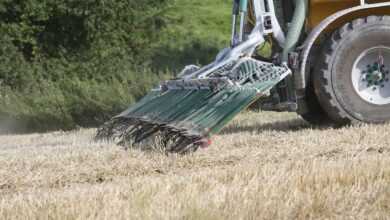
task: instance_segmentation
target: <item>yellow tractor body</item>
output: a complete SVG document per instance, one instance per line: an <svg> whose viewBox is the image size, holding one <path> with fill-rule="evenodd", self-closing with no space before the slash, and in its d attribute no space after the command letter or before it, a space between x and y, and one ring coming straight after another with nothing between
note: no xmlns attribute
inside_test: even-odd
<svg viewBox="0 0 390 220"><path fill-rule="evenodd" d="M351 8L359 6L362 2L359 0L310 0L309 7L308 23L307 24L310 29L314 28L327 18L331 16L340 11ZM327 28L328 31L334 30L341 25L347 22L355 19L361 17L365 17L371 15L381 15L390 14L390 7L380 7L359 11L352 12L341 18ZM378 3L389 2L382 0L372 0L366 2L370 3Z"/></svg>

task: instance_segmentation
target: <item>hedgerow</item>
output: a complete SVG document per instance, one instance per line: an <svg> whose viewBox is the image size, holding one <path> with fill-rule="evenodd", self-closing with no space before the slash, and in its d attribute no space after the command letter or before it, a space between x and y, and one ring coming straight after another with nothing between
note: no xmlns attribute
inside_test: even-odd
<svg viewBox="0 0 390 220"><path fill-rule="evenodd" d="M153 73L142 65L150 54L149 45L158 38L159 32L165 28L164 12L169 6L169 0L120 1L93 0L0 0L0 120L13 120L17 130L35 130L70 129L80 126L96 126L140 97L165 74Z"/></svg>

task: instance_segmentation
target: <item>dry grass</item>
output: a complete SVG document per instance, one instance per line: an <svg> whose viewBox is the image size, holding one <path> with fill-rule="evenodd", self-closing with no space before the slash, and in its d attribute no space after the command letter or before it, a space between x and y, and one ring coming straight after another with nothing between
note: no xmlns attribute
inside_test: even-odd
<svg viewBox="0 0 390 220"><path fill-rule="evenodd" d="M165 156L158 153L148 153L135 150L125 151L109 143L91 143L94 130L88 130L66 133L39 134L16 136L0 136L0 219L320 219L387 219L390 215L390 131L390 125L367 125L339 129L323 128L311 128L293 114L275 113L247 113L242 115L214 139L213 147L188 156Z"/></svg>

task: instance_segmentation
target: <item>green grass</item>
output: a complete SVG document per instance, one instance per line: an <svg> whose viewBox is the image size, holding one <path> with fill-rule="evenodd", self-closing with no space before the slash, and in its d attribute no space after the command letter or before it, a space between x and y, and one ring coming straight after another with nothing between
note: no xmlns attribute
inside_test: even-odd
<svg viewBox="0 0 390 220"><path fill-rule="evenodd" d="M231 24L230 26L231 5L230 1L224 0L204 0L200 1L186 0L177 0L173 10L169 11L168 16L173 19L180 21L177 25L171 27L170 31L179 31L183 33L187 33L191 32L194 36L187 36L190 38L197 37L205 39L215 39L226 42L229 38Z"/></svg>
<svg viewBox="0 0 390 220"><path fill-rule="evenodd" d="M230 38L231 8L231 3L227 0L200 0L196 1L190 0L176 0L173 5L166 14L168 21L167 27L162 33L160 38L153 46L153 56L151 60L152 66L158 69L167 69L177 71L181 69L184 65L194 63L206 64L212 60L220 49L227 46Z"/></svg>

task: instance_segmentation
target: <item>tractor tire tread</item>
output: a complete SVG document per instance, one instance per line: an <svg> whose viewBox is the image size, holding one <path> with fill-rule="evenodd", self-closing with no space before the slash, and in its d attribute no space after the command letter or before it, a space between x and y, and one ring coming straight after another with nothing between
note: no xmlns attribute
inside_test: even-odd
<svg viewBox="0 0 390 220"><path fill-rule="evenodd" d="M369 16L365 18L360 18L353 21L347 23L333 33L332 35L325 43L323 51L319 59L318 66L319 70L315 76L314 81L315 92L317 96L322 107L328 115L333 122L338 125L355 124L360 122L345 111L338 101L333 91L331 79L332 62L334 54L338 47L342 39L343 39L353 31L358 29L362 26L369 24L374 24L379 21L388 20L390 21L390 16Z"/></svg>

